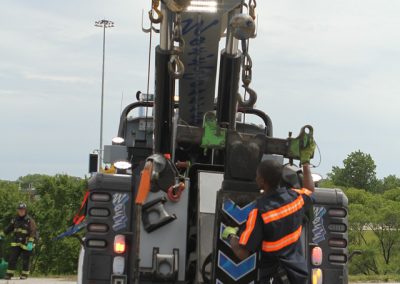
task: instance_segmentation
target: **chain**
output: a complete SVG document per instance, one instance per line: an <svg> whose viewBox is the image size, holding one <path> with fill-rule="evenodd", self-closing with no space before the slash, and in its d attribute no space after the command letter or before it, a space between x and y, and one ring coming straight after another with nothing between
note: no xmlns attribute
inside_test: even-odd
<svg viewBox="0 0 400 284"><path fill-rule="evenodd" d="M169 71L173 78L177 79L182 78L184 71L184 65L180 58L183 53L185 46L185 41L182 34L182 22L180 13L176 13L175 15L173 31L172 36L172 53L171 58L169 64Z"/></svg>
<svg viewBox="0 0 400 284"><path fill-rule="evenodd" d="M251 87L250 89L250 85L252 81L252 60L248 52L248 41L250 40L242 40L242 80L243 85L242 85L245 90L245 94L244 96L245 98L247 93L249 95L249 99L243 99L239 94L239 105L242 107L249 108L253 108L257 100L257 94Z"/></svg>
<svg viewBox="0 0 400 284"><path fill-rule="evenodd" d="M174 21L174 25L172 37L172 41L174 54L180 55L182 54L184 49L185 43L182 33L182 24L181 15L180 13L176 13L175 19Z"/></svg>
<svg viewBox="0 0 400 284"><path fill-rule="evenodd" d="M152 10L149 11L149 17L150 21L154 24L158 24L162 22L163 16L163 15L159 8L160 4L160 0L152 0ZM156 16L155 18L154 14L155 12Z"/></svg>
<svg viewBox="0 0 400 284"><path fill-rule="evenodd" d="M249 14L253 19L254 21L256 18L256 14L255 10L257 6L257 4L256 0L249 0Z"/></svg>
<svg viewBox="0 0 400 284"><path fill-rule="evenodd" d="M248 87L252 81L252 60L248 52L248 40L242 40L242 53L243 51L242 58L242 81L245 86Z"/></svg>

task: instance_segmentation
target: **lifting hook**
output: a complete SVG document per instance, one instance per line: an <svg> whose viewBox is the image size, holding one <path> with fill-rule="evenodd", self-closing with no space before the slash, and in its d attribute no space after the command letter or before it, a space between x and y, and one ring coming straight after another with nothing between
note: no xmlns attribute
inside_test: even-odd
<svg viewBox="0 0 400 284"><path fill-rule="evenodd" d="M177 55L172 55L168 64L168 68L171 75L174 79L179 79L183 76L185 68L183 63L179 58Z"/></svg>
<svg viewBox="0 0 400 284"><path fill-rule="evenodd" d="M244 108L253 108L257 100L257 95L256 91L255 91L249 87L244 85L241 86L245 89L245 93L248 93L249 97L247 100L245 100L240 96L242 95L238 94L238 101L239 107Z"/></svg>
<svg viewBox="0 0 400 284"><path fill-rule="evenodd" d="M149 11L149 17L150 21L154 24L158 24L162 22L163 16L162 12L159 9L159 0L152 0L152 10ZM153 11L155 12L156 16L156 17L154 16Z"/></svg>

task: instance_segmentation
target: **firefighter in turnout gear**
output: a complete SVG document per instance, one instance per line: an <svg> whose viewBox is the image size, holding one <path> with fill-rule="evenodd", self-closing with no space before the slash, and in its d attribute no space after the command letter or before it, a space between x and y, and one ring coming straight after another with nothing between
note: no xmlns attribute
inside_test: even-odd
<svg viewBox="0 0 400 284"><path fill-rule="evenodd" d="M233 251L239 259L244 259L254 252L259 252L261 257L260 266L260 284L307 284L309 279L307 265L300 240L302 232L305 213L312 207L314 187L309 164L315 145L312 140L309 147L301 152L301 162L303 166L303 188L297 189L282 187L282 165L277 162L268 160L261 162L257 170L257 184L264 193L257 201L256 208L250 212L244 231L238 235L239 228L227 227L221 236L229 242Z"/></svg>
<svg viewBox="0 0 400 284"><path fill-rule="evenodd" d="M9 259L9 263L5 279L10 279L13 277L16 270L17 262L20 255L22 259L22 271L20 279L27 279L29 275L30 271L30 258L34 246L34 242L36 233L36 226L35 222L27 213L27 207L25 203L20 203L17 208L17 214L11 221L9 225L5 228L4 233L7 234L13 233L14 235L11 243L11 247Z"/></svg>

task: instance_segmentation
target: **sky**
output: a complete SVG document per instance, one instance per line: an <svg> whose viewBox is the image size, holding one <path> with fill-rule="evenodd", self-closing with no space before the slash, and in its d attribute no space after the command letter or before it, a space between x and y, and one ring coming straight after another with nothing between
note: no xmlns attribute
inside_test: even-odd
<svg viewBox="0 0 400 284"><path fill-rule="evenodd" d="M57 174L64 173L82 177L88 172L88 154L99 147L102 38L102 29L94 27L94 21L105 18L115 22L115 27L106 31L105 113L104 140L107 144L116 136L121 106L134 101L137 90L146 91L148 36L141 31L142 9L148 10L151 0L116 0L112 1L94 0L2 0L0 18L0 179L14 180L29 173ZM358 150L371 154L377 165L377 175L382 177L392 174L400 175L400 167L397 161L400 155L400 95L400 1L396 0L301 0L258 0L258 37L251 42L250 51L253 61L253 87L258 93L257 107L269 114L274 122L274 136L286 138L290 130L297 134L303 125L310 124L315 127L315 137L322 154L321 165L313 171L326 175L334 165L340 166L350 152Z"/></svg>

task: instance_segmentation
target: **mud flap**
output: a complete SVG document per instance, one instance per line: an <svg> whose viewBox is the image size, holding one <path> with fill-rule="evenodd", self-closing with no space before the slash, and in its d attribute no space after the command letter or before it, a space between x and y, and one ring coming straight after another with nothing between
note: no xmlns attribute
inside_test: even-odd
<svg viewBox="0 0 400 284"><path fill-rule="evenodd" d="M214 234L214 249L213 262L212 283L223 284L233 283L242 284L256 283L258 276L258 254L254 253L245 260L241 261L234 255L228 242L222 239L221 236L225 226L231 226L244 228L249 212L255 208L255 200L259 194L258 192L240 192L236 191L220 190L217 197L216 223Z"/></svg>

